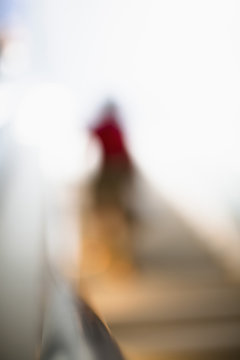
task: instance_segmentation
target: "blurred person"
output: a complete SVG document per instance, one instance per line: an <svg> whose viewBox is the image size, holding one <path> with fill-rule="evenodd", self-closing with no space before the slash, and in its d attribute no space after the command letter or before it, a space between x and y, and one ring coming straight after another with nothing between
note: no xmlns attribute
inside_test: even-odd
<svg viewBox="0 0 240 360"><path fill-rule="evenodd" d="M103 156L101 169L95 180L95 185L94 193L96 204L97 206L116 205L119 207L124 207L123 200L125 187L128 186L133 177L134 167L125 142L125 137L118 118L117 107L113 102L108 102L104 108L99 121L95 126L90 129L91 133L99 142L101 146Z"/></svg>
<svg viewBox="0 0 240 360"><path fill-rule="evenodd" d="M110 100L104 107L96 124L90 128L90 134L94 140L99 143L102 153L102 160L101 167L91 183L92 212L88 219L86 239L83 243L82 273L101 272L105 270L111 269L113 274L125 274L133 271L135 267L134 262L133 242L131 231L135 219L135 215L131 205L130 194L134 187L135 168L128 150L123 130L120 123L117 106ZM94 253L96 258L94 260L91 253ZM88 260L91 255L91 261ZM89 256L85 254L89 252Z"/></svg>

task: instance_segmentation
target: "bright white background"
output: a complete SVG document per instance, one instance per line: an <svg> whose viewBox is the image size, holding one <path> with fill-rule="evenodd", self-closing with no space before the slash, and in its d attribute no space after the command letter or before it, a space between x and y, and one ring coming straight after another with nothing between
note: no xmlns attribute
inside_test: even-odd
<svg viewBox="0 0 240 360"><path fill-rule="evenodd" d="M240 146L239 142L240 124L240 7L239 1L223 0L100 0L44 0L32 6L30 26L32 33L31 37L35 70L41 73L49 81L58 81L72 90L76 96L79 124L85 126L108 96L112 96L119 103L125 123L132 153L138 165L156 188L198 226L217 239L218 247L221 240L224 252L232 240L232 254L239 252L240 243L238 232L240 213Z"/></svg>

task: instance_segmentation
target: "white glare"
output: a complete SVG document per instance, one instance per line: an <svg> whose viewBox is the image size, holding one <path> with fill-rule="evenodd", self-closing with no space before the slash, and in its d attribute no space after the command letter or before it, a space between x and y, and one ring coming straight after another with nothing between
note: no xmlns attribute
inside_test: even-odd
<svg viewBox="0 0 240 360"><path fill-rule="evenodd" d="M15 133L18 141L25 145L37 147L39 151L43 171L48 178L54 180L72 180L84 177L90 172L94 170L100 160L99 155L99 149L94 144L87 165L85 158L89 141L87 132L77 128L77 119L76 104L73 93L62 85L58 84L49 83L47 84L39 84L29 89L20 104L17 114L17 119L15 123Z"/></svg>

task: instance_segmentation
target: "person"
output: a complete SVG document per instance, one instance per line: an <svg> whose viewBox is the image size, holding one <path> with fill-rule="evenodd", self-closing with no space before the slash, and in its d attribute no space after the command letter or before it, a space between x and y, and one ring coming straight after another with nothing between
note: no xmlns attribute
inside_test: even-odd
<svg viewBox="0 0 240 360"><path fill-rule="evenodd" d="M133 253L132 228L134 215L131 209L129 194L132 190L134 186L135 169L125 141L125 136L119 118L117 106L112 102L107 102L101 113L97 123L90 128L90 134L94 139L98 141L102 150L102 162L101 167L91 183L90 190L92 201L92 207L87 220L86 242L83 241L82 274L90 272L99 273L105 272L109 274L126 274L133 270L134 266ZM95 258L93 259L93 253L95 253Z"/></svg>
<svg viewBox="0 0 240 360"><path fill-rule="evenodd" d="M108 102L105 106L98 122L95 126L90 129L91 135L97 139L102 149L102 165L100 170L96 177L94 185L94 195L97 206L116 206L126 212L126 206L124 200L125 192L131 185L134 171L134 167L127 148L125 137L118 118L118 113L117 106L112 102Z"/></svg>

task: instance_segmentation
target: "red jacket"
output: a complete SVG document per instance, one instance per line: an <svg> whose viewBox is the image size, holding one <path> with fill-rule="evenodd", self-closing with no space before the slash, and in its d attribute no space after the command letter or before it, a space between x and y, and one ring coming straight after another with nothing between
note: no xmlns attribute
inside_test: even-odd
<svg viewBox="0 0 240 360"><path fill-rule="evenodd" d="M131 163L127 148L125 144L124 137L123 133L114 115L115 114L106 114L100 122L96 127L92 129L92 133L97 137L101 144L103 152L103 157L104 165L113 165L117 166L120 165L126 166L130 166Z"/></svg>

